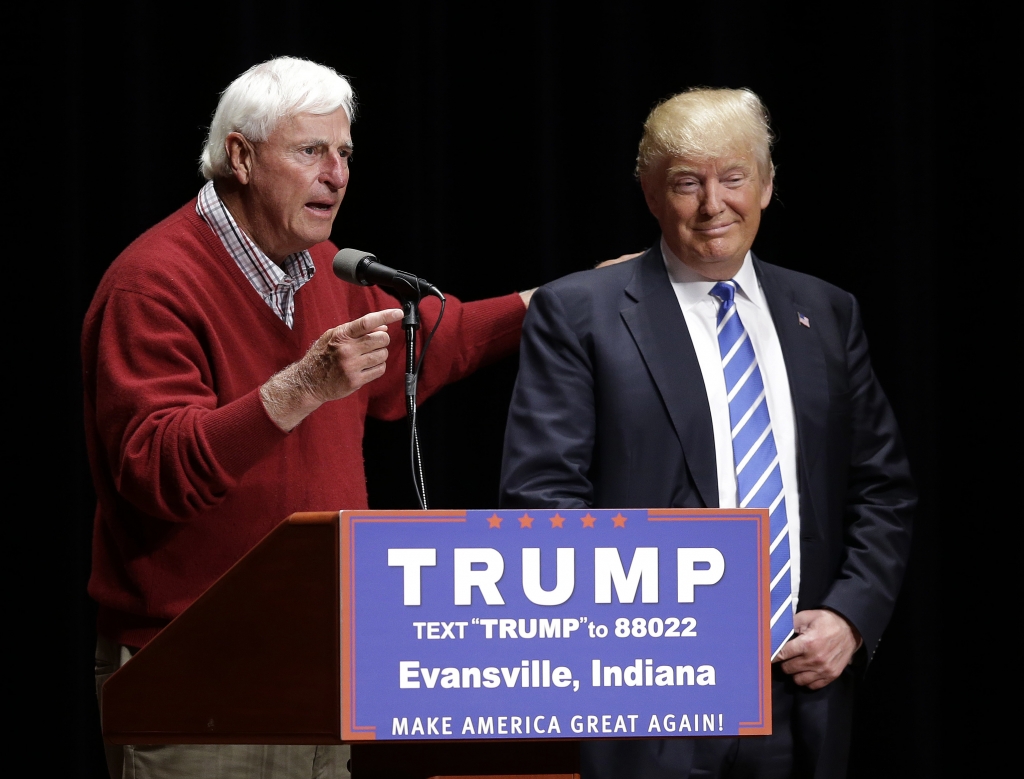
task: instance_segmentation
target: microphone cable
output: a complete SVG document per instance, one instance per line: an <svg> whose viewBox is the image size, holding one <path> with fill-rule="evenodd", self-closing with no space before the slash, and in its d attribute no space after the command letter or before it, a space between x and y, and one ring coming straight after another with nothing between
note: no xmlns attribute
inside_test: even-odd
<svg viewBox="0 0 1024 779"><path fill-rule="evenodd" d="M411 384L411 393L409 390L407 377L407 414L410 421L410 464L414 489L421 510L427 510L429 506L423 466L422 454L418 437L416 396L419 377L426 353L441 322L445 311L446 298L438 291L436 295L440 301L440 310L434 325L425 340L419 356L415 363Z"/></svg>

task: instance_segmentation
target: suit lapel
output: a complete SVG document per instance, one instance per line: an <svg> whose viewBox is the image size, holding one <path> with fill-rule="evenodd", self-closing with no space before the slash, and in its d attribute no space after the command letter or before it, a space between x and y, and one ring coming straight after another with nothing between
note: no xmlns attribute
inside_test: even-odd
<svg viewBox="0 0 1024 779"><path fill-rule="evenodd" d="M814 323L816 307L798 299L794 290L782 280L771 265L765 265L755 258L755 268L768 303L785 362L794 410L798 448L798 461L801 484L801 519L826 516L826 497L823 492L826 482L824 477L825 457L821 450L824 444L828 409L828 382L824 355ZM819 537L816 519L813 524L801 521L801 535ZM808 317L809 327L800 323L800 316Z"/></svg>
<svg viewBox="0 0 1024 779"><path fill-rule="evenodd" d="M656 245L638 260L636 272L624 291L634 301L624 306L620 313L645 362L669 415L697 490L707 507L717 507L719 503L715 446L710 410L701 371L685 320L665 269L660 249Z"/></svg>

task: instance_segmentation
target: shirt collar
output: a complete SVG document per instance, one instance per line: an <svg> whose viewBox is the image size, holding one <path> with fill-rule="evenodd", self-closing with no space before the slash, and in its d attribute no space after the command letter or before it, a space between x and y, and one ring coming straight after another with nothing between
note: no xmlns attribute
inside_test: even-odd
<svg viewBox="0 0 1024 779"><path fill-rule="evenodd" d="M711 290L717 282L706 278L680 260L671 250L662 235L660 246L664 263L670 279L684 308L688 308L709 301L717 305L717 301L709 294ZM739 270L732 279L737 283L738 293L759 308L766 308L766 302L753 266L751 252L748 251Z"/></svg>
<svg viewBox="0 0 1024 779"><path fill-rule="evenodd" d="M288 255L279 266L271 260L239 226L216 190L213 181L208 181L197 196L196 211L212 229L237 265L256 291L279 318L291 329L294 322L294 297L296 292L314 276L315 268L311 255L306 250Z"/></svg>

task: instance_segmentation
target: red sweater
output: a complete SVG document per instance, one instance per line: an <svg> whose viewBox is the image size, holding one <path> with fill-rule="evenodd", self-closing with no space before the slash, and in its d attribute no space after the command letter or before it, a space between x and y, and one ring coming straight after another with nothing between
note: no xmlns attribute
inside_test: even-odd
<svg viewBox="0 0 1024 779"><path fill-rule="evenodd" d="M396 301L377 289L345 284L334 277L330 266L337 248L327 241L310 249L318 273L297 292L294 329L290 330L261 299L206 223L196 214L194 200L133 242L112 264L100 284L85 319L82 340L87 445L97 494L90 593L99 605L99 633L114 641L141 647L285 517L296 511L367 508L362 448L365 415L394 420L404 415L404 333L395 324L386 374L345 399L325 404L286 435L267 416L257 390L272 374L300 358L323 331L372 311L398 306ZM525 308L517 294L465 304L449 296L444 318L431 346L418 389L420 399L517 348ZM422 304L423 334L433 326L439 306L432 298Z"/></svg>

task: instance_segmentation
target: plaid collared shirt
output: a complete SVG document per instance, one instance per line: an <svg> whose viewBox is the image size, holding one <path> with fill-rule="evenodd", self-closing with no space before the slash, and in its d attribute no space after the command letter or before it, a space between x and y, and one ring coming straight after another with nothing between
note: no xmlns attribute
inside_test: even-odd
<svg viewBox="0 0 1024 779"><path fill-rule="evenodd" d="M304 250L287 256L282 263L283 268L272 261L266 255L237 224L215 190L213 182L209 181L198 194L196 209L198 214L209 224L239 268L257 292L280 319L291 329L294 323L295 293L314 276L315 268L309 252Z"/></svg>

